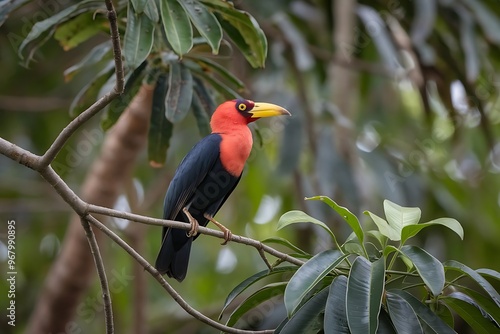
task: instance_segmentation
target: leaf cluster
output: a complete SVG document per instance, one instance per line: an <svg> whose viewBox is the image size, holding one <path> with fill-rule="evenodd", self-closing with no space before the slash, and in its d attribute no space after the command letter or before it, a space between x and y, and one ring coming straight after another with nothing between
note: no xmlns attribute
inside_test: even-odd
<svg viewBox="0 0 500 334"><path fill-rule="evenodd" d="M148 157L152 166L158 167L164 164L174 125L182 121L191 110L196 119L200 134L205 135L210 132L209 119L216 106L215 100L219 95L225 99L239 98L245 85L222 65L210 58L223 52L227 57L233 53L233 44L253 67L263 67L267 53L267 39L255 19L247 12L237 9L231 2L220 0L135 0L128 2L119 2L117 6L119 28L123 37L123 50L126 80L124 93L107 107L101 123L104 131L113 126L143 84L155 85L149 132ZM19 47L19 56L23 57L27 47L31 46L27 61L29 62L36 50L53 35L65 50L69 50L110 29L101 2L86 0L73 5L46 19L36 23ZM95 46L81 61L67 69L64 73L66 80L71 80L77 74L91 70L98 72L78 93L69 110L74 118L115 85L115 79L111 43L107 41Z"/></svg>
<svg viewBox="0 0 500 334"><path fill-rule="evenodd" d="M235 307L228 317L227 324L233 326L242 321L248 312L273 298L281 297L286 311L286 316L278 327L276 333L382 333L455 333L454 328L455 317L460 317L477 333L500 333L500 294L487 279L500 280L500 273L490 269L472 269L463 264L453 260L442 262L421 247L407 244L407 241L427 227L439 225L447 227L463 239L463 230L459 222L451 218L441 218L420 224L421 212L419 208L400 206L388 200L384 201L385 220L371 212L364 212L374 221L377 230L365 230L355 215L326 196L318 196L307 199L323 201L340 215L353 231L343 244L339 244L334 234L326 224L300 211L288 211L279 220L278 229L297 223L311 223L322 227L331 237L337 249L328 249L313 256L300 249L287 240L279 238L267 239L263 243L277 243L289 248L291 256L308 260L301 266L280 266L277 262L272 270L264 270L243 281L228 295L222 311L221 317L238 296L256 283L269 278L281 278L259 288ZM402 270L393 269L397 263L406 269ZM472 283L474 288L467 287L467 283Z"/></svg>

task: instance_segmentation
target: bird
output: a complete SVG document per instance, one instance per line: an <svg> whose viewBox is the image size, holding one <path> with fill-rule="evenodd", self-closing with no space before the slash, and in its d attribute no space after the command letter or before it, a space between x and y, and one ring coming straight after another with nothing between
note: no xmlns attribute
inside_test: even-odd
<svg viewBox="0 0 500 334"><path fill-rule="evenodd" d="M186 277L192 243L198 236L198 225L206 226L210 222L214 223L224 234L224 245L230 240L232 235L230 230L213 218L237 185L241 177L246 161L250 154L253 142L251 130L247 125L261 118L283 115L292 115L284 108L274 104L243 99L235 99L223 103L216 108L210 120L211 133L199 141L186 155L177 168L167 190L164 201L163 219L172 220L188 223L192 226L189 231L164 226L162 230L162 243L155 263L155 267L161 275L165 274L181 283Z"/></svg>

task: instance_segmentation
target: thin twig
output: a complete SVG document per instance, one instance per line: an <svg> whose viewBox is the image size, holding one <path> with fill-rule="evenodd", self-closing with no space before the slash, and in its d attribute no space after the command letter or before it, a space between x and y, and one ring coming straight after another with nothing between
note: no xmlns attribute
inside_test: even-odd
<svg viewBox="0 0 500 334"><path fill-rule="evenodd" d="M124 84L124 80L123 63L121 53L121 49L116 14L111 0L107 0L105 1L108 11L108 19L110 23L110 29L113 51L115 65L116 79L115 87L109 92L102 97L69 123L59 134L52 144L42 157L40 162L41 166L48 166L54 159L67 141L76 131L79 127L100 111L115 98L123 92Z"/></svg>
<svg viewBox="0 0 500 334"><path fill-rule="evenodd" d="M87 218L81 218L81 223L84 229L90 248L95 264L101 287L104 306L105 319L106 329L106 334L110 334L114 333L113 314L112 309L112 305L108 282L102 258L100 253L98 244L94 234L90 225Z"/></svg>
<svg viewBox="0 0 500 334"><path fill-rule="evenodd" d="M195 318L215 328L228 333L243 334L270 334L274 332L274 330L250 331L238 329L226 326L211 319L189 305L182 297L163 277L153 266L131 247L122 239L107 227L94 217L89 215L85 218L91 223L98 228L121 247L150 273L160 284L184 310ZM185 225L189 226L189 224L185 224Z"/></svg>
<svg viewBox="0 0 500 334"><path fill-rule="evenodd" d="M171 220L167 220L149 217L131 213L124 212L104 207L91 204L88 204L87 209L89 213L94 213L112 217L125 219L144 224L169 227L186 230L187 232L192 226L188 223ZM285 253L283 253L271 247L264 244L257 240L233 234L229 240L238 243L254 247L259 251L261 250L285 261L296 265L301 266L304 262ZM201 226L200 225L197 233L204 234L223 239L225 238L224 234L221 230L216 230Z"/></svg>

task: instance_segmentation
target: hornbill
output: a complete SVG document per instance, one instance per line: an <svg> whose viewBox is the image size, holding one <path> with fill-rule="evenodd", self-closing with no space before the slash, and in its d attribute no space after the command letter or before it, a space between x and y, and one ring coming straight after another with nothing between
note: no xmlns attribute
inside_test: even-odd
<svg viewBox="0 0 500 334"><path fill-rule="evenodd" d="M210 220L223 231L225 239L224 244L228 242L231 237L231 231L213 218L240 180L245 163L251 151L253 140L248 124L260 118L282 115L291 115L287 110L274 104L257 102L241 99L224 102L216 109L211 118L210 125L213 132L204 138L196 144L180 163L168 188L164 201L163 219L180 221L192 224L187 234L184 230L167 227L163 227L161 248L156 260L155 267L162 274L166 274L180 282L186 277L192 241L196 239L199 225L206 226Z"/></svg>

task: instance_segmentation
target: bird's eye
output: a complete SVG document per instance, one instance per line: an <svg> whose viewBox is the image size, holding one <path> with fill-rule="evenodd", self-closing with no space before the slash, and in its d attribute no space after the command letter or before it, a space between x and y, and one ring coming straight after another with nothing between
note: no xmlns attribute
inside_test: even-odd
<svg viewBox="0 0 500 334"><path fill-rule="evenodd" d="M238 103L238 108L240 111L244 111L248 108L247 107L244 103L240 103L239 105Z"/></svg>

